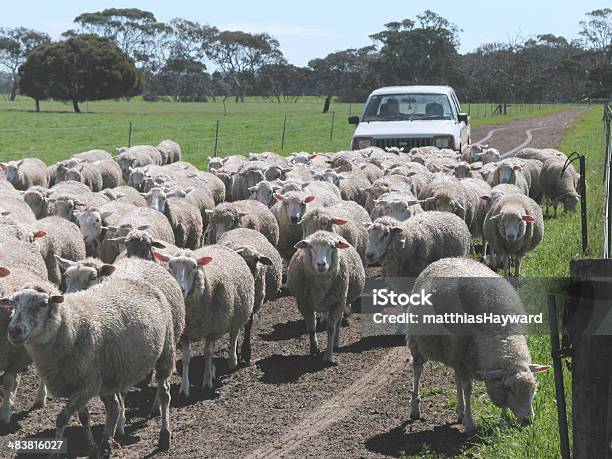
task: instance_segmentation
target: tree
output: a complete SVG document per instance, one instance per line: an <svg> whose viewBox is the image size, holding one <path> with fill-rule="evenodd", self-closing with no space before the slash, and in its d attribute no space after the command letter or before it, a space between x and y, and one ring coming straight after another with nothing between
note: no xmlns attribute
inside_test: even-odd
<svg viewBox="0 0 612 459"><path fill-rule="evenodd" d="M154 68L159 67L158 52L164 49L163 43L166 39L166 35L171 32L171 28L165 24L157 21L153 13L135 8L112 8L92 13L84 13L76 17L74 21L81 29L80 34L95 35L112 40L120 50L127 54L139 67ZM66 37L73 37L80 33L70 30L62 34Z"/></svg>
<svg viewBox="0 0 612 459"><path fill-rule="evenodd" d="M78 104L83 101L116 98L135 95L141 90L142 78L131 59L114 45L110 40L93 36L78 36L65 41L46 44L34 50L26 62L20 69L20 75L24 80L21 89L25 94L38 100L49 97L61 100L72 101L75 112L80 112Z"/></svg>
<svg viewBox="0 0 612 459"><path fill-rule="evenodd" d="M299 96L303 95L308 88L308 73L307 69L297 67L290 64L267 64L262 66L257 75L255 90L257 94L267 97L271 101L283 102L288 103L297 101Z"/></svg>
<svg viewBox="0 0 612 459"><path fill-rule="evenodd" d="M264 64L281 64L286 63L277 40L266 33L252 34L240 31L222 31L217 35L206 53L209 58L217 65L229 80L231 84L237 101L243 101L250 83L252 84L256 73Z"/></svg>
<svg viewBox="0 0 612 459"><path fill-rule="evenodd" d="M587 20L578 22L581 28L578 35L583 36L587 46L601 53L601 55L607 57L607 62L612 62L612 8L605 8L603 9L597 9L590 12L586 13Z"/></svg>
<svg viewBox="0 0 612 459"><path fill-rule="evenodd" d="M18 84L18 67L23 64L34 49L41 45L50 41L50 37L46 33L40 32L30 29L20 27L13 29L0 29L0 68L4 68L11 78L10 85L10 101L15 100Z"/></svg>

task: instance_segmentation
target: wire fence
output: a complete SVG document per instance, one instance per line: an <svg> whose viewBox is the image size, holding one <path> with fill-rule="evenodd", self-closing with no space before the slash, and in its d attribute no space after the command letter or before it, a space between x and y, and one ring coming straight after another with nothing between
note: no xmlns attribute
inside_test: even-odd
<svg viewBox="0 0 612 459"><path fill-rule="evenodd" d="M605 193L605 220L604 243L604 258L610 258L612 250L611 242L612 222L612 202L611 198L612 194L612 133L612 103L606 102L604 106L604 112L603 116L604 126L604 171Z"/></svg>

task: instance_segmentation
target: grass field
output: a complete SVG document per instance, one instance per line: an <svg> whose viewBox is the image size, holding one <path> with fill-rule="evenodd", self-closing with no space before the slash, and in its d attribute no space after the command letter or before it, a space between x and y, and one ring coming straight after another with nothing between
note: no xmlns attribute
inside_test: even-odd
<svg viewBox="0 0 612 459"><path fill-rule="evenodd" d="M305 97L294 103L273 103L261 98L247 98L245 103L238 104L228 99L224 106L220 98L215 102L200 103L144 102L138 97L130 101L102 101L82 104L83 114L74 114L70 104L52 101L42 102L42 113L33 112L33 101L20 96L15 102L0 99L0 160L9 160L31 156L39 157L49 164L89 149L100 148L113 151L115 147L127 145L131 122L131 144L156 144L167 137L181 143L185 159L200 167L205 165L207 157L214 152L217 120L219 120L219 132L217 150L220 155L266 151L289 153L295 151L337 151L347 149L354 129L347 121L349 114L359 114L363 105L333 103L331 109L334 113L322 114L323 98ZM472 112L472 122L475 126L532 117L564 109L566 105L511 105L507 115L491 116L496 104L465 104L464 109ZM286 119L284 144L281 148L285 115Z"/></svg>

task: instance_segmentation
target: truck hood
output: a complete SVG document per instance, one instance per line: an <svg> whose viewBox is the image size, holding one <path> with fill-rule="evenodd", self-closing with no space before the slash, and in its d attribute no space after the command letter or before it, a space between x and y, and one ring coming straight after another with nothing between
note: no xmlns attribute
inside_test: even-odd
<svg viewBox="0 0 612 459"><path fill-rule="evenodd" d="M453 120L431 120L411 121L404 120L400 121L383 121L361 122L358 126L354 133L354 137L392 138L393 137L431 137L439 135L452 135L458 130L459 124Z"/></svg>

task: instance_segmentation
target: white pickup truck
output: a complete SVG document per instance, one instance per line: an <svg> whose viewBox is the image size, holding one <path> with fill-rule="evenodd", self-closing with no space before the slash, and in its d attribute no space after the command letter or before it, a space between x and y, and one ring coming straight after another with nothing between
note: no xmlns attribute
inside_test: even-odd
<svg viewBox="0 0 612 459"><path fill-rule="evenodd" d="M349 116L349 123L357 125L350 147L354 150L375 146L382 148L391 147L404 147L406 151L414 147L432 146L460 151L462 146L470 143L470 119L467 113L463 113L454 90L447 86L396 86L380 88L374 91L369 96L361 116Z"/></svg>

